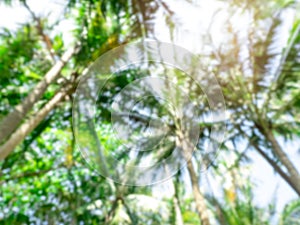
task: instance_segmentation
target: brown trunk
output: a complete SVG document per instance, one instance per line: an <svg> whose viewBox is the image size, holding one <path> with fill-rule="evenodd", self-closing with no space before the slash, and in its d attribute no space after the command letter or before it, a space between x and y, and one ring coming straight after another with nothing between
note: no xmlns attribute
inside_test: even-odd
<svg viewBox="0 0 300 225"><path fill-rule="evenodd" d="M184 225L182 215L179 204L178 198L175 196L173 196L173 201L175 213L175 222L176 220L175 224L178 225Z"/></svg>
<svg viewBox="0 0 300 225"><path fill-rule="evenodd" d="M191 160L189 160L187 164L187 166L191 181L193 193L195 200L196 204L196 208L198 212L201 221L201 225L210 225L208 211L205 203L205 199L199 188L197 176L195 171Z"/></svg>
<svg viewBox="0 0 300 225"><path fill-rule="evenodd" d="M76 47L69 50L62 56L61 60L56 63L46 74L44 78L36 86L31 93L29 93L27 97L20 104L15 107L13 111L6 116L0 123L0 144L6 140L17 128L20 124L24 118L38 100L42 97L46 90L49 85L59 77L61 71L66 64L71 58L77 50L77 47Z"/></svg>
<svg viewBox="0 0 300 225"><path fill-rule="evenodd" d="M291 188L293 188L296 193L300 196L300 177L298 171L285 153L277 141L273 134L271 130L264 128L258 124L256 124L256 127L271 145L272 149L275 154L277 159L281 162L286 169L286 171L279 166L275 160L271 159L265 152L264 150L260 148L258 144L255 142L251 141L252 139L244 132L240 129L238 130L248 139L249 139L251 145L257 150L260 155L262 155L278 174L289 184Z"/></svg>
<svg viewBox="0 0 300 225"><path fill-rule="evenodd" d="M24 140L26 136L36 128L39 124L57 105L59 103L64 99L67 93L67 91L61 91L63 92L58 92L47 104L34 115L29 119L14 132L10 137L0 148L0 160L2 160L6 158L15 148L18 145Z"/></svg>
<svg viewBox="0 0 300 225"><path fill-rule="evenodd" d="M274 135L271 130L262 126L257 123L256 122L256 127L271 145L273 153L277 156L276 157L279 161L285 167L286 171L285 171L280 167L278 166L276 162L271 159L257 144L251 142L251 143L256 149L268 162L290 186L290 187L294 189L300 197L300 177L299 173L291 160L290 160L277 141ZM240 128L239 130L250 140L252 139L246 135Z"/></svg>
<svg viewBox="0 0 300 225"><path fill-rule="evenodd" d="M288 172L283 171L283 169L272 159L255 143L252 143L252 144L256 149L261 156L267 161L280 176L295 190L300 197L300 193L297 188L294 184L293 180L290 177L287 173Z"/></svg>
<svg viewBox="0 0 300 225"><path fill-rule="evenodd" d="M182 217L182 213L180 207L179 195L178 190L178 185L179 183L178 178L176 181L172 181L174 190L173 202L175 214L175 225L184 225L184 222Z"/></svg>
<svg viewBox="0 0 300 225"><path fill-rule="evenodd" d="M177 131L178 139L178 145L182 148L184 156L187 162L187 167L190 177L192 188L193 193L196 205L197 212L198 212L201 223L201 225L210 225L208 210L205 201L205 199L199 188L198 179L196 172L193 166L192 159L192 153L195 146L193 146L191 142L190 144L189 138L185 135L184 135L182 131Z"/></svg>
<svg viewBox="0 0 300 225"><path fill-rule="evenodd" d="M300 194L300 176L296 168L281 147L274 136L274 135L271 130L264 132L265 136L270 143L271 143L273 151L280 161L284 166L287 170L289 174L290 181L293 185L294 189L295 189L299 196Z"/></svg>

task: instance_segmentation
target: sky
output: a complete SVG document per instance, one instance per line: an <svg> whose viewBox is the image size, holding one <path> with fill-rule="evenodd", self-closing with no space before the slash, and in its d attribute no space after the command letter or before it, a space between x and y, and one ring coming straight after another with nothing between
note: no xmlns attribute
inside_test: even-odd
<svg viewBox="0 0 300 225"><path fill-rule="evenodd" d="M214 14L218 8L222 8L225 4L215 0L205 1L198 1L197 6L192 6L185 1L175 0L168 0L170 7L176 14L175 23L180 25L175 29L174 43L187 49L195 53L200 53L205 50L202 37L206 34L211 23L213 16L215 16L210 30L214 44L217 46L221 44L225 37L222 33L224 19L227 15L226 10L221 10L218 14ZM265 206L273 199L274 193L277 193L278 212L282 211L285 204L291 200L295 199L297 196L289 186L278 176L264 159L254 151L248 153L253 161L253 165L250 172L251 178L256 185L254 189L255 197L255 201L258 205ZM4 27L15 30L20 24L27 20L29 15L27 11L16 3L13 8L7 7L1 4L0 7L0 27ZM40 15L48 15L49 20L54 22L55 20L59 19L62 14L65 1L35 0L29 0L28 3L31 8ZM159 41L163 41L170 42L170 36L168 30L161 21L162 11L157 14L157 22L155 26L155 34ZM280 143L284 146L288 154L298 167L300 161L299 152L299 142L284 143L281 139ZM73 26L71 21L64 21L58 26L58 30L63 31L64 38L67 42L71 43L73 39L71 33ZM287 41L287 36L294 14L290 13L285 15L286 20L284 26L282 27L283 31L278 41L279 46ZM171 194L170 189L170 181L154 186L154 194L159 197ZM236 28L242 31L247 25L247 16L243 15L235 19L236 23ZM187 190L191 189L187 182ZM203 188L208 188L204 183ZM218 184L215 182L216 190Z"/></svg>

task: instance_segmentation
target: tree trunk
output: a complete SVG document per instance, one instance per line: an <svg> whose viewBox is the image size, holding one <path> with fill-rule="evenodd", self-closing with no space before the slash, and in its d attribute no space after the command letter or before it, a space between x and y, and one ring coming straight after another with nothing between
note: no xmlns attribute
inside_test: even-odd
<svg viewBox="0 0 300 225"><path fill-rule="evenodd" d="M31 93L29 93L27 97L20 104L15 107L13 111L6 116L0 123L0 144L4 142L17 128L20 124L24 118L34 105L43 95L49 85L59 77L61 71L66 64L76 52L78 47L74 47L65 52L60 61L59 61L48 71L43 79L36 85Z"/></svg>
<svg viewBox="0 0 300 225"><path fill-rule="evenodd" d="M176 196L173 196L173 201L175 213L175 225L184 225L182 215L179 204L178 199Z"/></svg>
<svg viewBox="0 0 300 225"><path fill-rule="evenodd" d="M271 159L265 151L259 147L259 145L255 142L251 141L251 137L250 137L240 128L238 128L241 133L249 140L251 145L255 148L262 157L267 160L267 161L270 165L290 186L300 197L300 177L298 171L285 153L277 141L273 134L271 130L264 128L258 124L256 124L256 127L271 145L272 149L275 154L277 159L281 162L286 169L286 171L279 166L275 160Z"/></svg>
<svg viewBox="0 0 300 225"><path fill-rule="evenodd" d="M296 186L295 186L293 181L290 176L289 176L287 172L283 171L283 169L272 159L257 145L259 144L253 143L252 144L254 147L258 152L270 165L276 171L297 193L300 197L300 193Z"/></svg>
<svg viewBox="0 0 300 225"><path fill-rule="evenodd" d="M192 186L192 189L196 205L197 212L198 212L201 223L201 225L210 225L208 210L206 206L205 199L199 188L198 179L196 172L194 169L192 161L192 153L195 147L190 143L189 138L185 135L184 135L182 131L177 131L178 143L178 145L182 148L184 157L186 159L187 163L187 168L189 173Z"/></svg>
<svg viewBox="0 0 300 225"><path fill-rule="evenodd" d="M266 139L271 143L273 151L283 165L284 165L288 172L289 173L290 181L293 185L293 186L296 190L296 191L300 196L300 176L296 168L292 162L288 157L279 144L274 136L274 135L271 130L269 130L264 132Z"/></svg>
<svg viewBox="0 0 300 225"><path fill-rule="evenodd" d="M182 213L180 207L179 196L178 189L177 184L178 186L178 181L176 184L175 182L177 181L173 181L174 194L173 198L173 202L175 214L175 225L184 225L184 222L182 217Z"/></svg>
<svg viewBox="0 0 300 225"><path fill-rule="evenodd" d="M36 128L40 123L57 105L59 103L64 99L68 92L68 90L64 91L62 91L57 93L49 102L47 102L45 106L41 109L27 121L16 130L10 137L0 148L0 160L2 160L6 158L15 148L18 145L24 140L26 136Z"/></svg>
<svg viewBox="0 0 300 225"><path fill-rule="evenodd" d="M191 160L190 160L187 162L187 166L191 181L193 193L195 200L196 204L196 208L200 217L201 225L210 225L208 211L205 203L205 199L203 195L200 190L198 183L198 179Z"/></svg>

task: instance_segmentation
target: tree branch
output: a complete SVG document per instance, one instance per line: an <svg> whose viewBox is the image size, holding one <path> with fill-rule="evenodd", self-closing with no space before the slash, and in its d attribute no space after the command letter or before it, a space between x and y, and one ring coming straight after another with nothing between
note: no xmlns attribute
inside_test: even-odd
<svg viewBox="0 0 300 225"><path fill-rule="evenodd" d="M280 161L286 168L289 174L288 174L281 169L274 160L271 159L258 145L258 144L253 141L242 129L238 127L238 129L244 137L248 139L249 143L265 158L279 175L289 184L290 184L294 191L300 196L300 180L298 179L299 175L296 169L293 165L279 145L272 133L269 131L272 134L268 134L265 132L261 130L264 129L256 124L257 128L262 132L265 137L266 135L267 140L271 143L273 151Z"/></svg>
<svg viewBox="0 0 300 225"><path fill-rule="evenodd" d="M52 43L48 35L45 34L42 24L41 19L35 15L35 14L30 8L26 2L27 1L23 1L23 4L24 6L29 12L36 23L36 26L38 33L41 37L46 46L47 49L51 57L53 64L56 60L55 59L54 51L53 50Z"/></svg>
<svg viewBox="0 0 300 225"><path fill-rule="evenodd" d="M37 101L42 97L46 90L48 86L58 78L62 69L77 51L79 46L75 46L64 53L60 61L57 62L46 74L43 79L37 84L32 92L28 94L28 95L23 101L23 102L16 106L13 111L6 116L0 123L0 144L4 142L17 128L21 122Z"/></svg>
<svg viewBox="0 0 300 225"><path fill-rule="evenodd" d="M46 104L43 108L29 119L14 132L10 137L0 148L0 160L2 160L6 158L25 138L29 133L33 131L48 114L65 98L68 93L74 89L70 86L65 89L59 92L48 102Z"/></svg>
<svg viewBox="0 0 300 225"><path fill-rule="evenodd" d="M13 180L18 180L24 178L39 176L43 175L51 171L51 170L55 170L60 168L63 166L59 166L55 168L49 168L45 170L36 171L32 172L27 172L13 176L11 176L8 178L1 181L0 182L0 186L5 182L7 182Z"/></svg>
<svg viewBox="0 0 300 225"><path fill-rule="evenodd" d="M283 165L285 166L289 173L289 176L291 181L294 185L292 186L296 188L295 192L296 191L300 197L300 176L296 168L281 147L275 138L274 135L271 130L264 132L266 138L271 144L275 154Z"/></svg>
<svg viewBox="0 0 300 225"><path fill-rule="evenodd" d="M256 143L252 143L253 146L263 157L273 168L292 188L296 191L299 196L300 196L300 192L297 191L297 187L295 187L295 186L291 180L291 178L278 166L276 162L269 157Z"/></svg>

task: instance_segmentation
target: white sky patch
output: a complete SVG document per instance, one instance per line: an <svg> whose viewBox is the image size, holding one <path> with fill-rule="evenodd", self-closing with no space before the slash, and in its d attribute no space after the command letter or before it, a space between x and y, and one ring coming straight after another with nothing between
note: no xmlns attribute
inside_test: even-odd
<svg viewBox="0 0 300 225"><path fill-rule="evenodd" d="M41 1L37 0L27 0L27 4L37 17L47 18L50 25L54 24L57 22L59 22L55 28L55 32L50 36L52 37L58 33L62 33L64 42L67 47L74 42L74 38L71 32L75 27L74 23L71 19L67 19L63 18L64 13L64 9L66 5L66 1L60 0L53 1L49 0L45 0ZM31 16L27 9L19 2L13 2L12 7L2 4L4 3L0 4L0 28L7 28L11 30L16 30L23 24L27 22L31 19Z"/></svg>
<svg viewBox="0 0 300 225"><path fill-rule="evenodd" d="M168 0L167 3L171 9L171 10L175 12L174 21L176 23L176 27L174 31L174 43L179 45L195 53L201 51L203 47L203 35L207 34L208 29L213 17L217 10L223 8L225 4L220 2L214 1L202 1L202 3L198 5L193 5L185 1L175 0ZM155 34L158 39L162 41L170 42L171 39L169 29L165 22L162 22L164 19L162 11L160 11L157 16L157 19L155 27ZM215 42L220 42L222 39L221 31L220 27L222 26L222 20L214 20L214 29L210 32L214 33Z"/></svg>

